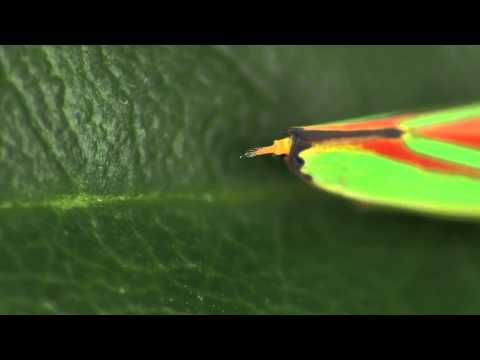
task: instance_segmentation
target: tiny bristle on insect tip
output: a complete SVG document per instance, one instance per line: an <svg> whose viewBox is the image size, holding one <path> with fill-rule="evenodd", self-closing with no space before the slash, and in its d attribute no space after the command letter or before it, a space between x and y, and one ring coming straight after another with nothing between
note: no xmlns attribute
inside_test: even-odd
<svg viewBox="0 0 480 360"><path fill-rule="evenodd" d="M256 156L256 153L258 148L255 148L251 149L246 152L242 155L241 154L240 158L251 158Z"/></svg>

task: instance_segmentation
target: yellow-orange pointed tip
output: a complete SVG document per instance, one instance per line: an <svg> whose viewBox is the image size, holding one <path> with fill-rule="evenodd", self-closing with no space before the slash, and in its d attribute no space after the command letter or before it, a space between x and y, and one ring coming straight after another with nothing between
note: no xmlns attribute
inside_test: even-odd
<svg viewBox="0 0 480 360"><path fill-rule="evenodd" d="M270 154L277 155L288 155L290 151L291 145L291 138L284 138L279 140L275 140L271 146L255 148L248 151L243 155L242 154L241 158L250 158L261 155L266 155Z"/></svg>

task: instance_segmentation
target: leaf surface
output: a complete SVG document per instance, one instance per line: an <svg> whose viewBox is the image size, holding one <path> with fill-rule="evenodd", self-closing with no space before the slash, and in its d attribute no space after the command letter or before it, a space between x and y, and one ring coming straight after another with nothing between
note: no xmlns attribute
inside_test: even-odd
<svg viewBox="0 0 480 360"><path fill-rule="evenodd" d="M480 311L480 225L366 208L320 192L293 176L279 159L239 160L239 155L252 146L269 144L290 126L319 123L352 116L479 99L480 47L206 46L123 46L19 47L0 47L0 242L0 313L153 313L157 314L226 313L272 314L285 313L467 313Z"/></svg>

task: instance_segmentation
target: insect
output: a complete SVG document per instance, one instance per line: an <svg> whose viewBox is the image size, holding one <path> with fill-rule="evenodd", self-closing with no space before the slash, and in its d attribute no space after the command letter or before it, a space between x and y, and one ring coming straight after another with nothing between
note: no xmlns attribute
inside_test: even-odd
<svg viewBox="0 0 480 360"><path fill-rule="evenodd" d="M295 127L288 129L288 137L274 141L271 146L252 149L243 156L248 157L271 154L284 157L292 170L318 188L365 203L454 217L480 218L480 103L431 111L383 114L318 125Z"/></svg>

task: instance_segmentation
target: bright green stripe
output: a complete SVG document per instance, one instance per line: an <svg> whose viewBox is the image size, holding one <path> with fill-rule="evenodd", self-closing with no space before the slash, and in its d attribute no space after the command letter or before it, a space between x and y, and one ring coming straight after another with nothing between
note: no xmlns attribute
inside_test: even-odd
<svg viewBox="0 0 480 360"><path fill-rule="evenodd" d="M431 112L426 113L417 117L413 119L402 122L402 126L408 128L413 128L430 125L438 124L447 122L454 121L474 116L480 116L480 104L472 104L472 105L457 107Z"/></svg>
<svg viewBox="0 0 480 360"><path fill-rule="evenodd" d="M409 148L418 153L424 154L428 156L469 166L480 168L480 151L473 149L451 144L444 142L431 140L426 138L410 136L404 136L404 140Z"/></svg>
<svg viewBox="0 0 480 360"><path fill-rule="evenodd" d="M300 155L306 160L302 171L306 174L312 176L314 183L326 190L362 201L396 207L452 216L473 217L480 217L480 182L471 178L460 176L453 176L426 171L367 152L338 150L321 153L314 153L307 150Z"/></svg>
<svg viewBox="0 0 480 360"><path fill-rule="evenodd" d="M285 190L285 184L264 184L268 191L264 188L252 189L253 188L245 189L245 186L238 185L225 191L220 191L216 189L209 191L175 192L166 192L168 193L155 192L135 195L131 194L119 195L98 195L81 193L76 195L60 195L53 197L35 201L10 201L0 202L0 211L18 208L50 208L54 210L63 211L93 207L120 206L124 203L131 203L146 204L150 203L157 204L180 201L195 202L207 204L226 203L238 205L248 203L270 201L279 193Z"/></svg>

